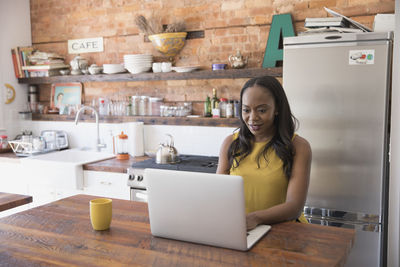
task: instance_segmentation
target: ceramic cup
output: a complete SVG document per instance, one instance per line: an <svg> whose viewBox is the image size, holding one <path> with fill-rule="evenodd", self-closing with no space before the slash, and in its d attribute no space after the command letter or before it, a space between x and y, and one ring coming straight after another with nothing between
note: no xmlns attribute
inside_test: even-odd
<svg viewBox="0 0 400 267"><path fill-rule="evenodd" d="M109 228L111 223L112 217L112 200L107 198L100 198L96 199L90 200L90 218L92 226L94 230L105 230Z"/></svg>
<svg viewBox="0 0 400 267"><path fill-rule="evenodd" d="M152 69L154 73L158 73L162 71L162 63L158 63L156 62L152 64Z"/></svg>
<svg viewBox="0 0 400 267"><path fill-rule="evenodd" d="M171 62L162 62L162 65L161 66L162 72L171 72L172 68L172 66Z"/></svg>

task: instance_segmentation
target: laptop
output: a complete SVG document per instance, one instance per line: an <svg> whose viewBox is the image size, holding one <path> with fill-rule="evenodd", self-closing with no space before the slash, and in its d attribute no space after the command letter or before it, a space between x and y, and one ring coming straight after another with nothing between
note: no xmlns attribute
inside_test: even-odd
<svg viewBox="0 0 400 267"><path fill-rule="evenodd" d="M148 206L151 232L154 236L173 239L244 251L248 250L262 237L270 230L271 226L267 225L260 225L247 233L246 226L246 219L243 180L241 176L169 170L147 168L144 172L147 187L148 199Z"/></svg>

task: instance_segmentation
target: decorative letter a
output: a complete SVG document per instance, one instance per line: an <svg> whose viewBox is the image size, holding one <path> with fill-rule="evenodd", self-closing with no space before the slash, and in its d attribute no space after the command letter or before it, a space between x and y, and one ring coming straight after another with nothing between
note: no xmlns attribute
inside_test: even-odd
<svg viewBox="0 0 400 267"><path fill-rule="evenodd" d="M283 42L283 37L288 37L295 36L291 16L290 14L281 14L279 15L274 15L272 21L268 38L267 45L265 51L264 58L262 66L264 68L276 67L277 61L283 60L283 49L279 49L279 44Z"/></svg>

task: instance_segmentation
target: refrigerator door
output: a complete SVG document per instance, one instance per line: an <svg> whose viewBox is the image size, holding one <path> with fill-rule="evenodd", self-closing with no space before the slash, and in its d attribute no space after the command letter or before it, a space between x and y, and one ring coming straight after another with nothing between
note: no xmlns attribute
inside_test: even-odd
<svg viewBox="0 0 400 267"><path fill-rule="evenodd" d="M352 229L356 229L356 235L354 244L344 266L347 267L375 267L380 266L380 243L381 233L369 230L375 228L377 225L363 224L357 224L345 223L334 221L328 219L314 218L312 219L308 218L311 223Z"/></svg>
<svg viewBox="0 0 400 267"><path fill-rule="evenodd" d="M376 36L370 39L352 34L345 37L346 41L340 42L336 36L311 37L312 41L299 37L285 38L284 49L283 82L293 114L300 120L299 134L307 139L311 144L313 156L311 174L311 180L306 205L317 207L376 215L382 218L382 212L387 165L388 99L391 40L377 40ZM350 57L358 51L373 51L373 64L352 64Z"/></svg>

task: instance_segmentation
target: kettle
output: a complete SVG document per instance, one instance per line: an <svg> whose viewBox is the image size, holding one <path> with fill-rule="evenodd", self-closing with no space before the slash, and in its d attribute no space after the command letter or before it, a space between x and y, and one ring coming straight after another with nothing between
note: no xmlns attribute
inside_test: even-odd
<svg viewBox="0 0 400 267"><path fill-rule="evenodd" d="M248 57L244 58L241 54L240 50L238 48L236 55L230 55L228 58L229 61L231 65L231 67L237 69L242 68L246 65L248 61Z"/></svg>
<svg viewBox="0 0 400 267"><path fill-rule="evenodd" d="M177 150L174 146L174 143L172 135L168 134L166 135L169 136L170 140L169 144L160 144L157 150L156 155L156 163L159 164L171 164L179 162L179 159Z"/></svg>

